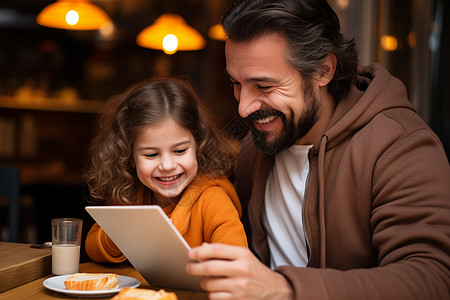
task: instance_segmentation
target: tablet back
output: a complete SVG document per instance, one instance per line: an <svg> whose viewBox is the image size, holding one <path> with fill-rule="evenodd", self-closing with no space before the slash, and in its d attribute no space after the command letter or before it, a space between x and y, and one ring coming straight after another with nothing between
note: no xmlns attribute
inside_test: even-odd
<svg viewBox="0 0 450 300"><path fill-rule="evenodd" d="M189 276L185 271L185 265L190 261L187 256L189 246L167 216L159 206L153 205L147 206L89 206L85 209L119 248L134 267L152 287L185 289L190 290L200 290L200 277Z"/></svg>

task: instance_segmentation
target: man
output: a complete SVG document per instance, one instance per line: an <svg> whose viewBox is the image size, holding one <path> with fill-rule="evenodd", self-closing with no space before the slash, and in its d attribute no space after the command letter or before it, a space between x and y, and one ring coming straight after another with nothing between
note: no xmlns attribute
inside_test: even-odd
<svg viewBox="0 0 450 300"><path fill-rule="evenodd" d="M338 18L325 0L244 0L231 8L223 17L222 24L228 36L225 51L227 63L226 71L234 87L234 93L239 105L239 115L250 122L252 134L244 140L236 173L236 188L248 216L244 221L253 253L239 247L211 244L192 249L189 258L202 262L188 264L185 270L192 275L203 276L202 286L213 299L450 299L450 168L440 141L414 111L402 83L377 64L366 67L357 67L357 56L354 43L340 35Z"/></svg>

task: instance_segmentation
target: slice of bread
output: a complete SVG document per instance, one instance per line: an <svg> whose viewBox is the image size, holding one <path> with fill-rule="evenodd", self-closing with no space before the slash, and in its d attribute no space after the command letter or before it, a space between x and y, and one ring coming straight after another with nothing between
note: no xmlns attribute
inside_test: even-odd
<svg viewBox="0 0 450 300"><path fill-rule="evenodd" d="M75 273L64 281L66 288L70 290L87 290L91 291L98 290L108 290L115 289L119 288L118 278L118 274L108 273Z"/></svg>
<svg viewBox="0 0 450 300"><path fill-rule="evenodd" d="M167 292L162 289L158 291L148 289L136 288L125 287L115 296L110 300L176 300L178 299L175 293L171 292Z"/></svg>

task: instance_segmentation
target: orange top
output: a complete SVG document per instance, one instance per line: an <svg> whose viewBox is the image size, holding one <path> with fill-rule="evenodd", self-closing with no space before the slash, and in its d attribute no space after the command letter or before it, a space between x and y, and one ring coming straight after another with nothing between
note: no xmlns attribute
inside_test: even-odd
<svg viewBox="0 0 450 300"><path fill-rule="evenodd" d="M225 177L217 178L200 178L196 177L193 181L185 190L181 199L175 207L168 207L164 209L166 213L187 242L191 247L200 246L203 242L214 243L220 243L248 247L245 232L242 224L240 220L241 212L241 206L235 190L232 184ZM91 259L97 262L109 262L118 263L127 259L118 248L109 238L96 222L89 231L86 239L85 248L88 255Z"/></svg>

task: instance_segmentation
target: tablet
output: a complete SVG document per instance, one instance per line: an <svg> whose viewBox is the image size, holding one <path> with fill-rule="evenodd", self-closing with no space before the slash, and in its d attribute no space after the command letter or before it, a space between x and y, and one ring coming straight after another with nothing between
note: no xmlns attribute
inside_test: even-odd
<svg viewBox="0 0 450 300"><path fill-rule="evenodd" d="M185 267L189 260L187 254L190 247L167 216L158 205L146 205L144 206L87 206L86 210L123 253L134 267L152 287L185 289L190 290L201 291L200 284L200 277L191 276L185 272Z"/></svg>

